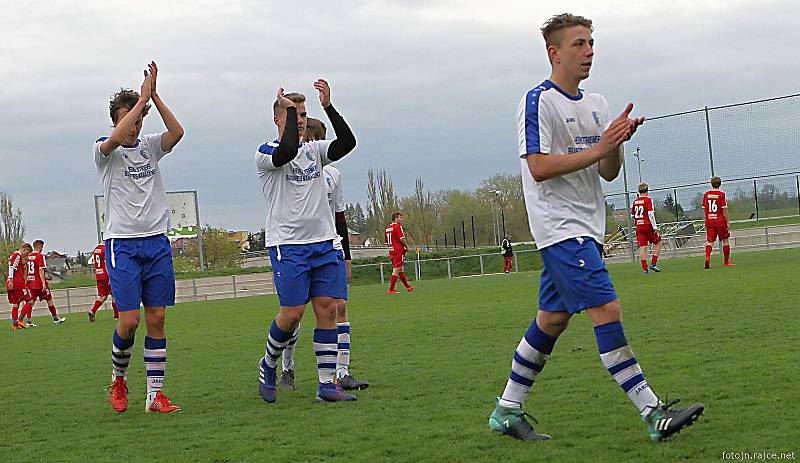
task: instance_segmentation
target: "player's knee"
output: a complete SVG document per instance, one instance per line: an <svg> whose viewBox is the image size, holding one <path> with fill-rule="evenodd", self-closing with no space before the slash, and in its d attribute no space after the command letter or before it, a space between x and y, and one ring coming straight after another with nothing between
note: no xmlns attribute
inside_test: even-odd
<svg viewBox="0 0 800 463"><path fill-rule="evenodd" d="M336 315L337 323L341 323L346 322L348 318L347 313L346 301L339 301L336 311Z"/></svg>
<svg viewBox="0 0 800 463"><path fill-rule="evenodd" d="M165 321L165 310L157 310L155 311L146 313L146 321L148 329L163 329Z"/></svg>
<svg viewBox="0 0 800 463"><path fill-rule="evenodd" d="M568 312L549 312L540 310L537 316L536 321L539 328L544 332L552 336L559 336L568 326L570 317Z"/></svg>
<svg viewBox="0 0 800 463"><path fill-rule="evenodd" d="M618 299L601 306L589 309L588 312L592 321L594 326L597 326L622 320L621 319L621 305Z"/></svg>

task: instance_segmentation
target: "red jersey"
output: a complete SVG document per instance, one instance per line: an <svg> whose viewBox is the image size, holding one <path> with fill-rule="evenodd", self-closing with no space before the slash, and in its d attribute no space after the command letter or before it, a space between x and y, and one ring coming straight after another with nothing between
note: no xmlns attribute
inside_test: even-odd
<svg viewBox="0 0 800 463"><path fill-rule="evenodd" d="M704 194L702 207L703 207L705 214L705 222L707 226L712 225L716 226L721 225L727 225L727 221L723 213L722 209L727 207L725 194L722 190L713 189L708 191Z"/></svg>
<svg viewBox="0 0 800 463"><path fill-rule="evenodd" d="M396 253L405 253L405 248L400 240L405 238L404 233L402 227L400 223L393 223L386 227L385 236L386 244L390 247L390 251Z"/></svg>
<svg viewBox="0 0 800 463"><path fill-rule="evenodd" d="M650 197L639 197L634 202L631 210L631 214L634 218L635 224L637 228L652 228L652 224L648 213L654 211L652 200Z"/></svg>
<svg viewBox="0 0 800 463"><path fill-rule="evenodd" d="M18 251L14 251L10 256L8 261L9 265L8 278L12 280L15 289L21 289L25 287L25 265L21 253Z"/></svg>
<svg viewBox="0 0 800 463"><path fill-rule="evenodd" d="M93 250L93 254L94 268L96 280L108 280L109 276L106 268L105 255L105 244L101 243Z"/></svg>
<svg viewBox="0 0 800 463"><path fill-rule="evenodd" d="M26 269L26 284L29 289L40 289L47 287L46 282L43 282L40 277L40 269L46 268L45 259L41 253L37 252L30 252L27 258Z"/></svg>

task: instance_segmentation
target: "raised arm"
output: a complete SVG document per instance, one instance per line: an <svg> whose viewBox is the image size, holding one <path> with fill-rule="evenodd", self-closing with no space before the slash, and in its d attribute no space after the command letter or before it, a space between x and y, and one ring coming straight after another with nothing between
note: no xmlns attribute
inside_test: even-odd
<svg viewBox="0 0 800 463"><path fill-rule="evenodd" d="M101 143L100 148L100 152L106 156L124 143L126 138L136 124L140 123L142 112L145 106L150 99L152 86L151 77L146 70L144 72L144 78L139 99L132 109L120 120L116 122L114 129L108 138Z"/></svg>
<svg viewBox="0 0 800 463"><path fill-rule="evenodd" d="M151 98L163 121L168 131L161 136L161 148L166 154L174 148L184 135L184 129L173 114L160 97L157 92L157 79L158 69L156 64L153 60L148 66L151 78Z"/></svg>
<svg viewBox="0 0 800 463"><path fill-rule="evenodd" d="M353 150L356 145L356 140L354 135L346 122L331 104L331 93L329 84L323 79L319 79L314 83L314 87L319 91L320 102L330 121L336 138L331 144L327 151L327 157L332 161L336 161L342 158Z"/></svg>

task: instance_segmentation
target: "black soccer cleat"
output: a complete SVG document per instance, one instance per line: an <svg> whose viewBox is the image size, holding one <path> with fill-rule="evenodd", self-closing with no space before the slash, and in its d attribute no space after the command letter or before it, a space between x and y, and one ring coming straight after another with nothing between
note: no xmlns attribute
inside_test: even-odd
<svg viewBox="0 0 800 463"><path fill-rule="evenodd" d="M361 390L365 389L369 387L369 382L357 380L349 374L341 378L337 378L336 382L345 390Z"/></svg>

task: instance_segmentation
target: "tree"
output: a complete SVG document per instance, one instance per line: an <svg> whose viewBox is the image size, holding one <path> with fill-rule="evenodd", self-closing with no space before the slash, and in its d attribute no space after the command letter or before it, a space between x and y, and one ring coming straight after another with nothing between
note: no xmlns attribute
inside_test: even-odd
<svg viewBox="0 0 800 463"><path fill-rule="evenodd" d="M13 200L11 196L5 192L0 192L0 243L8 245L18 246L23 242L25 229L22 218L22 210L18 207L14 208Z"/></svg>
<svg viewBox="0 0 800 463"><path fill-rule="evenodd" d="M218 229L207 226L202 231L205 262L209 270L224 269L238 267L241 263L244 257L235 243L228 239L228 231L224 229Z"/></svg>
<svg viewBox="0 0 800 463"><path fill-rule="evenodd" d="M367 227L367 221L360 203L354 204L347 204L345 211L345 216L349 228L359 233L363 233Z"/></svg>
<svg viewBox="0 0 800 463"><path fill-rule="evenodd" d="M368 198L370 203L367 212L367 233L371 237L382 242L384 229L386 225L391 222L391 214L398 210L399 201L394 191L391 180L385 171L380 170L376 173L371 168L368 172Z"/></svg>
<svg viewBox="0 0 800 463"><path fill-rule="evenodd" d="M252 233L248 234L247 240L249 244L248 249L252 252L256 252L265 250L265 231L263 228L260 232Z"/></svg>
<svg viewBox="0 0 800 463"><path fill-rule="evenodd" d="M433 196L431 192L425 192L424 185L422 178L417 178L415 186L415 191L414 195L401 201L401 208L404 212L404 217L406 225L406 231L416 243L428 246L433 242L433 232L437 222L437 216Z"/></svg>

